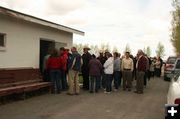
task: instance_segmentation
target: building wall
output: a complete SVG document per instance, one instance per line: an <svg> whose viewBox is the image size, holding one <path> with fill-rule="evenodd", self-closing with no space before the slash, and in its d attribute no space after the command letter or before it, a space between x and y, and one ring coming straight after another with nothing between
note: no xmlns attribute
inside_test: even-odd
<svg viewBox="0 0 180 119"><path fill-rule="evenodd" d="M5 51L0 51L0 68L7 68L26 67L30 67L39 68L39 64L40 38L55 40L55 42L58 42L67 43L67 47L71 47L72 46L72 42L73 34L67 32L61 31L51 28L35 24L34 24L17 19L8 17L9 16L0 15L0 33L5 33L6 35L6 47Z"/></svg>

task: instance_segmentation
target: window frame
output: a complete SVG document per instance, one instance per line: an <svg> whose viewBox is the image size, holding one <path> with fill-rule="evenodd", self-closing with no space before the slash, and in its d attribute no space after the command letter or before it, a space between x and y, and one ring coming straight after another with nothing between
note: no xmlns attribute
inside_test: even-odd
<svg viewBox="0 0 180 119"><path fill-rule="evenodd" d="M0 31L0 35L3 35L4 37L4 46L0 46L0 51L5 51L6 50L6 46L7 34L5 33L1 33Z"/></svg>
<svg viewBox="0 0 180 119"><path fill-rule="evenodd" d="M176 67L180 65L177 64L180 62L180 59L178 59L175 66L175 69L180 69L180 67Z"/></svg>

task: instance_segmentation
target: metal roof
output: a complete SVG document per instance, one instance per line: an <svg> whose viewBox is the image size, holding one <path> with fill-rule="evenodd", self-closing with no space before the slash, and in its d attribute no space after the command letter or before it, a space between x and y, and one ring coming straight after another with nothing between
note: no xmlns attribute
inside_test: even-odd
<svg viewBox="0 0 180 119"><path fill-rule="evenodd" d="M19 12L6 8L0 6L0 14L2 14L12 17L24 20L24 21L28 21L29 22L38 24L49 27L64 31L77 34L82 35L86 34L82 31L77 30L66 26L51 22L40 18L29 15Z"/></svg>

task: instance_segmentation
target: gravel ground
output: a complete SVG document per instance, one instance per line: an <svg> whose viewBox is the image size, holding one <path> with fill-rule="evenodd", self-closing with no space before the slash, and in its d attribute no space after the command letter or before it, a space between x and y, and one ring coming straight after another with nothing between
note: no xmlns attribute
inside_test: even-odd
<svg viewBox="0 0 180 119"><path fill-rule="evenodd" d="M34 97L24 100L14 102L0 106L0 119L164 119L164 105L166 102L166 98L169 82L166 82L162 79L154 78L149 82L147 87L145 90L144 94L140 95L133 93L133 91L129 92L120 90L116 92L112 92L111 94L104 94L102 89L99 93L93 94L88 93L90 92L81 91L81 95L76 96L72 96L66 95L66 92L59 94L48 94Z"/></svg>

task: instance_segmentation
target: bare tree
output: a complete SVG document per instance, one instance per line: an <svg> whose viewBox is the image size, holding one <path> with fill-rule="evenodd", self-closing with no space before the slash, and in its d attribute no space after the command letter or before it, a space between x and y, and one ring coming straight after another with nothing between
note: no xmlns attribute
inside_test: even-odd
<svg viewBox="0 0 180 119"><path fill-rule="evenodd" d="M163 44L160 42L159 42L157 47L156 54L158 56L162 57L166 54L163 53L165 53L165 49Z"/></svg>

